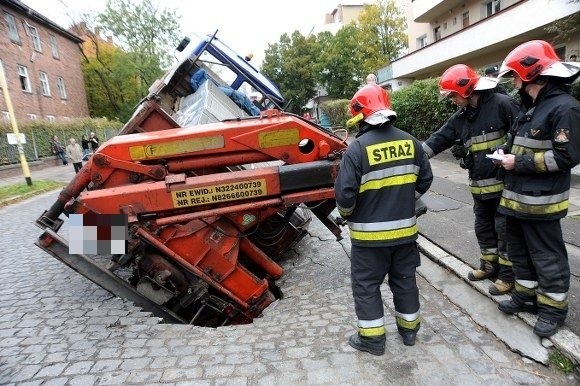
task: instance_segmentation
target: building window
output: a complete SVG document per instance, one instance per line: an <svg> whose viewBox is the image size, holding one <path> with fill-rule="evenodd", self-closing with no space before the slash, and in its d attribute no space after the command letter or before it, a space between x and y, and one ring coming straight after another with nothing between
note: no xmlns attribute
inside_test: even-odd
<svg viewBox="0 0 580 386"><path fill-rule="evenodd" d="M427 44L427 36L425 35L423 35L416 39L417 47L419 49L425 47Z"/></svg>
<svg viewBox="0 0 580 386"><path fill-rule="evenodd" d="M17 65L19 78L21 86L22 91L29 92L31 92L31 87L27 69L25 66Z"/></svg>
<svg viewBox="0 0 580 386"><path fill-rule="evenodd" d="M33 46L35 51L42 52L42 47L40 37L37 29L33 26L27 25L32 40Z"/></svg>
<svg viewBox="0 0 580 386"><path fill-rule="evenodd" d="M486 17L492 16L494 14L500 11L501 9L501 4L500 0L492 0L494 1L489 1L485 4L486 10Z"/></svg>
<svg viewBox="0 0 580 386"><path fill-rule="evenodd" d="M58 44L57 39L55 35L50 35L49 38L50 43L51 47L51 50L53 58L58 59L59 59L59 55Z"/></svg>
<svg viewBox="0 0 580 386"><path fill-rule="evenodd" d="M562 61L566 61L566 48L565 46L561 46L559 47L554 47L555 51L557 55L560 59Z"/></svg>
<svg viewBox="0 0 580 386"><path fill-rule="evenodd" d="M10 113L7 111L2 111L2 117L4 122L9 122L10 120Z"/></svg>
<svg viewBox="0 0 580 386"><path fill-rule="evenodd" d="M433 29L434 39L434 41L437 41L441 39L441 33L440 26L438 26Z"/></svg>
<svg viewBox="0 0 580 386"><path fill-rule="evenodd" d="M454 17L452 21L452 25L454 26L457 25L457 17Z"/></svg>
<svg viewBox="0 0 580 386"><path fill-rule="evenodd" d="M8 28L9 37L12 42L19 44L21 44L20 38L18 32L16 23L15 19L13 15L8 13L5 13L5 18Z"/></svg>
<svg viewBox="0 0 580 386"><path fill-rule="evenodd" d="M448 23L446 22L444 22L442 28L444 29L442 30L447 30L448 26Z"/></svg>
<svg viewBox="0 0 580 386"><path fill-rule="evenodd" d="M469 12L466 12L462 14L462 22L463 28L465 28L469 26Z"/></svg>
<svg viewBox="0 0 580 386"><path fill-rule="evenodd" d="M64 79L61 77L57 77L57 85L59 92L60 98L63 99L67 99L67 95L65 86Z"/></svg>
<svg viewBox="0 0 580 386"><path fill-rule="evenodd" d="M51 95L49 83L47 74L44 72L40 72L39 75L40 82L43 95L48 96L50 97Z"/></svg>
<svg viewBox="0 0 580 386"><path fill-rule="evenodd" d="M33 120L37 120L37 115L35 114L29 113L31 114L27 114L27 116L29 119L35 121Z"/></svg>
<svg viewBox="0 0 580 386"><path fill-rule="evenodd" d="M55 116L51 115L47 115L46 118L49 122L55 121L56 120Z"/></svg>

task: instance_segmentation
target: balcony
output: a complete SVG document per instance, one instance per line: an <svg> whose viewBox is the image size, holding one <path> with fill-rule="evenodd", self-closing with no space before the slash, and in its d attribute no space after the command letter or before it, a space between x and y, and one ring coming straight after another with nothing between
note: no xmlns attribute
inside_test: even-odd
<svg viewBox="0 0 580 386"><path fill-rule="evenodd" d="M451 9L465 3L465 0L415 0L412 4L412 10L414 17L414 21L418 23L426 23L430 22Z"/></svg>
<svg viewBox="0 0 580 386"><path fill-rule="evenodd" d="M420 79L431 76L449 66L458 63L477 64L483 60L483 64L502 60L510 49L525 41L535 39L548 39L543 28L548 24L579 11L578 4L565 1L537 0L528 0L516 4L492 16L482 20L462 30L392 62L390 67L393 79L405 78L412 79ZM426 2L422 0L414 3Z"/></svg>

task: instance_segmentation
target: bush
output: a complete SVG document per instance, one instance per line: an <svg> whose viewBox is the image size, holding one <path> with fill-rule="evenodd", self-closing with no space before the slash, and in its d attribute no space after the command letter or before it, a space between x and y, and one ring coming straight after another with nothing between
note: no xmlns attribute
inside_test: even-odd
<svg viewBox="0 0 580 386"><path fill-rule="evenodd" d="M344 128L346 122L350 117L348 110L348 105L350 101L345 99L340 99L336 100L326 101L321 103L319 107L323 114L325 114L329 119L333 128Z"/></svg>
<svg viewBox="0 0 580 386"><path fill-rule="evenodd" d="M43 120L27 121L22 121L18 123L19 132L26 134L26 142L24 149L27 160L36 160L40 158L53 155L50 142L53 136L57 135L63 145L67 146L69 138L75 138L79 144L83 135L94 131L101 143L116 135L121 130L123 123L116 121L111 121L106 118L80 118L63 121L47 121ZM6 164L18 162L18 155L13 145L6 144L6 133L12 133L12 128L9 122L0 124L0 164Z"/></svg>
<svg viewBox="0 0 580 386"><path fill-rule="evenodd" d="M392 107L397 114L397 119L394 125L402 130L406 131L419 139L424 140L428 138L430 134L439 129L449 118L456 109L449 101L438 101L439 92L438 87L438 79L433 78L429 79L415 81L409 86L391 93Z"/></svg>

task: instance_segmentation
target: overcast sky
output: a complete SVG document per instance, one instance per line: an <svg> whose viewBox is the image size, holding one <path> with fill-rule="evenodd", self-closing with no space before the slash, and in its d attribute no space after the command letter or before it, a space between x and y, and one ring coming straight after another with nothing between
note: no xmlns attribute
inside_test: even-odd
<svg viewBox="0 0 580 386"><path fill-rule="evenodd" d="M157 0L156 3L167 9L175 9L181 16L181 26L183 33L195 41L197 36L208 35L219 29L217 36L239 54L253 53L255 66L262 62L264 51L269 43L277 43L280 35L298 30L306 36L314 26L324 24L325 14L333 11L339 3L348 4L359 4L363 1L319 0L202 0ZM98 13L104 9L107 0L20 0L27 5L63 27L68 28L74 21L78 21L83 13L91 12Z"/></svg>

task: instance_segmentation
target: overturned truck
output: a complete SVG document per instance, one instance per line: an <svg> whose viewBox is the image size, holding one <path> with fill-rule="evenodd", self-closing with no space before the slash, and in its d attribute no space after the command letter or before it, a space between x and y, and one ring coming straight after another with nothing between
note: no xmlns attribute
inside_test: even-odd
<svg viewBox="0 0 580 386"><path fill-rule="evenodd" d="M284 100L276 86L214 36L207 36L195 46L186 48L190 53L150 87L149 93L119 134L103 144L59 195L55 203L36 220L42 231L36 245L84 276L117 296L125 298L169 322L209 326L249 323L280 295L275 281L284 274L278 260L304 237L312 213L339 239L340 231L331 214L335 207L333 185L341 154L346 147L345 138L300 117L283 111ZM117 215L126 219L126 241L122 253L96 255L79 252L58 232L64 222L60 215L90 217ZM256 91L265 98L258 114L241 92L243 88Z"/></svg>

